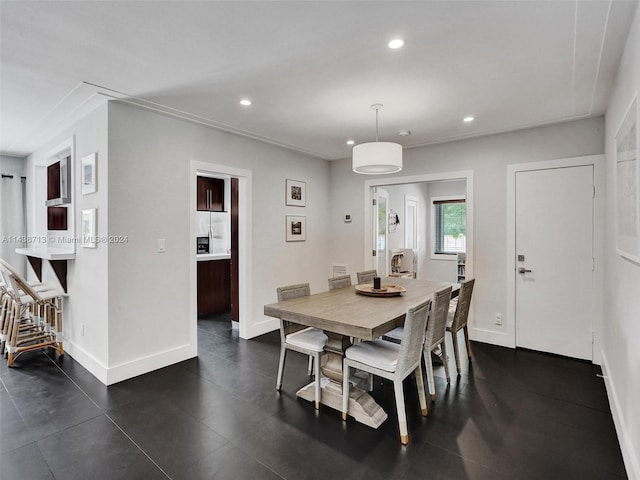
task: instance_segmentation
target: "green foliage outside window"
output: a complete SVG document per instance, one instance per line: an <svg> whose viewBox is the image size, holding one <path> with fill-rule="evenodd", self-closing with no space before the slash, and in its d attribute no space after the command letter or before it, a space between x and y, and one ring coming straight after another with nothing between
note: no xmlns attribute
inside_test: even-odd
<svg viewBox="0 0 640 480"><path fill-rule="evenodd" d="M466 203L450 203L442 205L443 211L443 225L442 232L444 236L449 235L456 238L460 235L466 235Z"/></svg>

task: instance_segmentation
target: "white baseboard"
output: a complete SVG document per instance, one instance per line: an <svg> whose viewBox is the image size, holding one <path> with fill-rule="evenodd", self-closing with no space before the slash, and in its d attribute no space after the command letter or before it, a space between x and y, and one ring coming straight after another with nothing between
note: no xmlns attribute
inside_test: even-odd
<svg viewBox="0 0 640 480"><path fill-rule="evenodd" d="M620 403L605 353L601 350L600 354L602 362L601 368L602 368L607 393L616 431L628 477L631 480L640 480L640 460L638 457L639 448L635 448L627 430L624 412L620 406Z"/></svg>
<svg viewBox="0 0 640 480"><path fill-rule="evenodd" d="M93 375L101 382L107 386L108 369L102 362L98 360L81 347L69 340L64 339L63 344L65 353L69 355Z"/></svg>
<svg viewBox="0 0 640 480"><path fill-rule="evenodd" d="M112 367L108 367L87 352L76 344L67 340L64 344L65 351L100 381L105 385L109 385L180 362L197 356L197 346L186 345L145 357L137 359Z"/></svg>
<svg viewBox="0 0 640 480"><path fill-rule="evenodd" d="M513 341L512 336L507 334L507 333L477 328L469 327L470 337L473 340L485 343L511 348L515 348Z"/></svg>
<svg viewBox="0 0 640 480"><path fill-rule="evenodd" d="M197 357L197 345L188 345L181 346L145 357L140 358L108 368L107 379L106 385L110 385L146 373L192 358Z"/></svg>
<svg viewBox="0 0 640 480"><path fill-rule="evenodd" d="M254 324L250 326L247 330L247 337L244 339L249 339L280 329L280 324L278 319L265 316L263 321Z"/></svg>

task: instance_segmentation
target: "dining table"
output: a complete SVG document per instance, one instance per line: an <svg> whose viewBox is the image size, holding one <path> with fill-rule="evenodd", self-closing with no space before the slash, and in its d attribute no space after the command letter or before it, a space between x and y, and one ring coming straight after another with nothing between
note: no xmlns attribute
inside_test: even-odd
<svg viewBox="0 0 640 480"><path fill-rule="evenodd" d="M427 299L431 299L434 292L452 285L452 296L457 296L460 284L433 280L390 277L382 277L381 282L381 292L370 292L366 285L354 285L270 304L264 306L264 314L286 321L323 330L328 339L325 347L326 359L321 369L324 377L321 381L322 389L321 404L342 411L343 361L345 350L351 346L353 341L364 340L374 340L404 323L405 316L408 310ZM377 429L386 419L388 415L367 391L365 378L354 387L350 389L349 412L357 421ZM297 396L313 403L314 395L315 380L297 391Z"/></svg>

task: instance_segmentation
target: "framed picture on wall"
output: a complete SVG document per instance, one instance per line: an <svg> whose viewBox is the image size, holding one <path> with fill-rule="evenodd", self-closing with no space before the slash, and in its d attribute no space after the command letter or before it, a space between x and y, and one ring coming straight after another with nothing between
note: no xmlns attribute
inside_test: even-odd
<svg viewBox="0 0 640 480"><path fill-rule="evenodd" d="M615 216L616 220L616 246L618 254L640 264L640 172L638 156L638 116L637 97L635 97L628 109L615 135L615 170L616 190L615 194L616 206Z"/></svg>
<svg viewBox="0 0 640 480"><path fill-rule="evenodd" d="M82 247L87 248L96 248L97 245L96 240L96 207L91 209L87 209L82 211L82 218L81 231L82 235L81 242Z"/></svg>
<svg viewBox="0 0 640 480"><path fill-rule="evenodd" d="M96 192L97 188L96 179L96 163L97 155L95 152L82 158L81 163L81 178L82 186L81 190L83 195L84 195Z"/></svg>
<svg viewBox="0 0 640 480"><path fill-rule="evenodd" d="M306 182L288 179L286 179L286 205L293 206L306 206Z"/></svg>
<svg viewBox="0 0 640 480"><path fill-rule="evenodd" d="M286 241L291 242L306 241L306 216L298 216L286 215Z"/></svg>

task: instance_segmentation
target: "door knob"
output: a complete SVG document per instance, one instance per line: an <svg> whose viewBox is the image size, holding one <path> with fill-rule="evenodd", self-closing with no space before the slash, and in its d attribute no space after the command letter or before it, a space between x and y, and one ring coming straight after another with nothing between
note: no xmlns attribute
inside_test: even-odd
<svg viewBox="0 0 640 480"><path fill-rule="evenodd" d="M518 272L518 273L522 274L529 273L532 271L530 269L526 269L523 267L519 267Z"/></svg>

